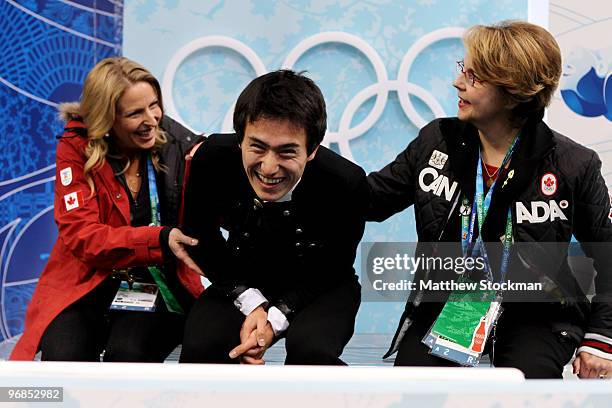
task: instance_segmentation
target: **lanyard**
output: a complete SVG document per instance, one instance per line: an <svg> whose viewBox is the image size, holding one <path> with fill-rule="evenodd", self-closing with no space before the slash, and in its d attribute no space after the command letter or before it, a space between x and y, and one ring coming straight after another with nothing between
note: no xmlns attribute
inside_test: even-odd
<svg viewBox="0 0 612 408"><path fill-rule="evenodd" d="M487 267L488 276L492 281L492 275L487 252L482 237L482 230L490 205L493 191L497 183L497 178L493 183L485 196L484 191L484 184L482 170L483 163L481 155L479 151L479 159L477 163L475 187L476 186L475 196L473 201L471 215L462 214L462 247L464 256L471 252L475 247L481 252ZM500 280L503 280L507 271L511 243L512 241L512 222L511 209L509 208L504 236L503 249L500 273ZM500 168L500 173L508 162L515 148L518 139L517 135L505 155ZM474 232L474 228L478 228L479 235L473 243ZM467 199L464 199L464 207L468 204Z"/></svg>
<svg viewBox="0 0 612 408"><path fill-rule="evenodd" d="M148 156L147 163L148 184L149 190L151 209L151 221L150 226L161 226L161 221L159 207L159 198L157 189L155 173L153 168L152 161L150 156Z"/></svg>
<svg viewBox="0 0 612 408"><path fill-rule="evenodd" d="M183 314L184 312L178 301L169 288L167 284L166 279L161 269L155 266L150 266L148 269L155 281L164 300L168 310L175 313ZM151 156L149 155L147 159L147 170L149 191L151 207L151 221L150 226L157 226L161 225L161 221L159 208L160 204L157 188L155 174L153 167Z"/></svg>

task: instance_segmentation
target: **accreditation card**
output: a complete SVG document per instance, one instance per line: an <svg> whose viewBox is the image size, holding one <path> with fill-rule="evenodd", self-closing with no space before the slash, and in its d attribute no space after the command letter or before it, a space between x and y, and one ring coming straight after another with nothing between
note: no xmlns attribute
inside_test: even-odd
<svg viewBox="0 0 612 408"><path fill-rule="evenodd" d="M111 310L123 310L136 311L155 312L157 297L159 292L157 285L149 283L134 282L131 288L127 281L122 281L110 307Z"/></svg>
<svg viewBox="0 0 612 408"><path fill-rule="evenodd" d="M500 301L494 300L496 295L495 291L471 290L467 291L453 291L432 327L422 341L431 349L430 353L443 358L451 360L463 365L475 366L479 363L486 341L501 312ZM460 277L460 281L469 282L468 278Z"/></svg>

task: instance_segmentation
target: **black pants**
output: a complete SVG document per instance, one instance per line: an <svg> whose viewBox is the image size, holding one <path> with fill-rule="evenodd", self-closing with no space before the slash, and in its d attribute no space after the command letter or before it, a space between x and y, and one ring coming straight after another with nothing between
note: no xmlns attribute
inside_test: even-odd
<svg viewBox="0 0 612 408"><path fill-rule="evenodd" d="M184 316L164 311L149 312L107 311L120 282L108 279L91 292L60 313L47 328L40 342L41 360L46 361L100 361L100 354L104 349L104 361L123 362L162 362L181 341L184 323Z"/></svg>
<svg viewBox="0 0 612 408"><path fill-rule="evenodd" d="M530 307L515 307L509 306L502 314L498 322L494 344L490 341L485 348L496 367L510 367L520 369L527 378L562 378L563 368L571 359L577 346L576 342L569 337L553 331L550 321L543 317L538 316L539 304L532 304L533 309L531 314L526 313ZM431 327L441 308L442 304L422 304L417 310L413 324L408 330L401 342L395 362L395 366L458 366L454 362L429 354L429 348L421 342L423 338Z"/></svg>
<svg viewBox="0 0 612 408"><path fill-rule="evenodd" d="M340 357L344 348L353 335L355 319L360 303L360 287L356 280L352 279L340 286L318 297L295 316L286 332L286 345L287 356L284 364L293 364L344 365ZM197 300L190 313L186 322L180 363L239 363L238 359L229 359L229 352L240 343L239 333L245 317L235 306L232 301L214 290L214 284Z"/></svg>

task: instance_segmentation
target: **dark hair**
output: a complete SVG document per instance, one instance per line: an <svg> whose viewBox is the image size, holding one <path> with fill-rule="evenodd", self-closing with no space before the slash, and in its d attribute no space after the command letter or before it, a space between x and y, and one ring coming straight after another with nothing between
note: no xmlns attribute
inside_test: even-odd
<svg viewBox="0 0 612 408"><path fill-rule="evenodd" d="M306 145L308 154L311 154L323 139L326 129L326 108L323 96L320 90L312 80L299 73L289 70L279 70L262 75L250 82L240 95L237 101L233 117L233 125L241 144L244 137L244 133L247 123L252 123L261 118L280 120L287 120L292 124L304 129L307 137Z"/></svg>

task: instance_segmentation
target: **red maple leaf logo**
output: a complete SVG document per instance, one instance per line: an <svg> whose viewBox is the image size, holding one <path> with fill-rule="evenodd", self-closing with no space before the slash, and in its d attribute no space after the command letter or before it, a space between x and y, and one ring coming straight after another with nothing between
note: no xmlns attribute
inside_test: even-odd
<svg viewBox="0 0 612 408"><path fill-rule="evenodd" d="M550 188L551 187L554 185L554 181L550 178L552 177L548 177L545 181L544 179L544 184L548 187Z"/></svg>
<svg viewBox="0 0 612 408"><path fill-rule="evenodd" d="M71 206L76 202L76 200L74 196L72 196L67 200L67 204Z"/></svg>

